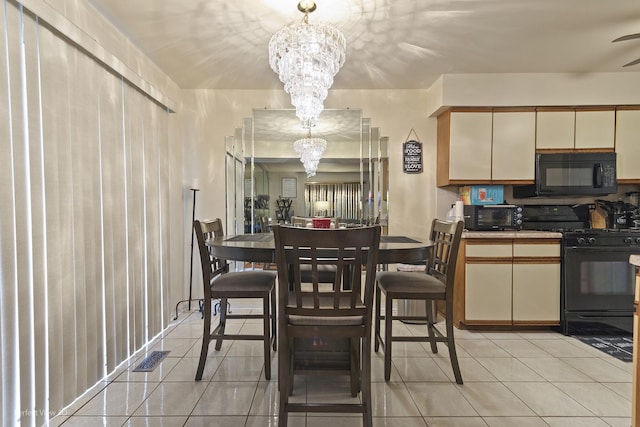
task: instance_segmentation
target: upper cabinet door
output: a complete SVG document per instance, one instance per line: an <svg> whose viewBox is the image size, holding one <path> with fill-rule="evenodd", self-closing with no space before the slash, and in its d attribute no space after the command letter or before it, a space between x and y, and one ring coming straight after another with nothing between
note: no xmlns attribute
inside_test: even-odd
<svg viewBox="0 0 640 427"><path fill-rule="evenodd" d="M530 181L535 179L535 154L536 116L534 111L526 112L494 112L493 117L492 175L492 181L515 181L519 180Z"/></svg>
<svg viewBox="0 0 640 427"><path fill-rule="evenodd" d="M616 137L615 148L617 155L617 176L618 180L640 180L640 168L638 160L640 157L640 110L618 110L616 113Z"/></svg>
<svg viewBox="0 0 640 427"><path fill-rule="evenodd" d="M484 180L489 181L491 177L492 118L492 112L452 112L450 120L450 139L449 176L450 180Z"/></svg>
<svg viewBox="0 0 640 427"><path fill-rule="evenodd" d="M607 110L603 111L576 111L575 149L609 149L613 150L615 137L615 110Z"/></svg>
<svg viewBox="0 0 640 427"><path fill-rule="evenodd" d="M536 136L536 149L573 149L575 137L575 111L537 111Z"/></svg>

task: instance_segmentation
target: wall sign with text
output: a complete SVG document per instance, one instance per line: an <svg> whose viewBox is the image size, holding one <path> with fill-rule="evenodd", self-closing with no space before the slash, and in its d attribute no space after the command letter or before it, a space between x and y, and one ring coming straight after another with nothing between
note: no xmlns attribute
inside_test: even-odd
<svg viewBox="0 0 640 427"><path fill-rule="evenodd" d="M423 169L423 152L422 143L418 141L414 140L410 140L403 143L403 169L404 173L422 173Z"/></svg>

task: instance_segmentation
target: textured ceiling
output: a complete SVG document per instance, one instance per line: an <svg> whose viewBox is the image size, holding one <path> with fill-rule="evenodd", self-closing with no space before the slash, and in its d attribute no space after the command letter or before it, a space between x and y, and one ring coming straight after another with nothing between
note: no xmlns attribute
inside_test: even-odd
<svg viewBox="0 0 640 427"><path fill-rule="evenodd" d="M578 75L593 72L640 72L640 65L625 68L621 66L640 57L640 39L612 43L613 39L627 34L640 32L640 0L317 0L318 7L309 20L333 24L343 32L347 41L347 60L334 81L333 89L426 89L442 74L469 73L570 73ZM296 8L297 0L88 0L127 36L183 89L282 89L282 84L269 66L267 53L270 36L283 26L300 20L302 15ZM256 141L275 143L278 139L288 146L304 134L291 111L254 111ZM324 112L312 135L325 137L330 143L338 135L343 140L358 139L359 121L352 121L338 112ZM275 157L263 159L270 170L286 167L283 160ZM320 165L320 170L334 170L326 158ZM299 161L293 159L290 163L301 169Z"/></svg>
<svg viewBox="0 0 640 427"><path fill-rule="evenodd" d="M439 75L454 73L556 73L627 72L640 71L640 65L623 69L623 65L640 57L640 39L616 43L610 41L622 35L640 32L640 3L636 0L317 0L318 7L309 20L335 24L344 34L347 41L347 61L335 80L333 87L343 89L428 88ZM268 65L267 48L270 36L281 27L301 19L296 0L89 0L161 67L181 88L277 89L283 86Z"/></svg>

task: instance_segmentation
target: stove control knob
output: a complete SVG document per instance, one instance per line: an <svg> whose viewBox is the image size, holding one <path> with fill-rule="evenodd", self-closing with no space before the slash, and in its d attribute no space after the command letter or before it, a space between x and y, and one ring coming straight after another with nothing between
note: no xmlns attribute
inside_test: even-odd
<svg viewBox="0 0 640 427"><path fill-rule="evenodd" d="M586 244L586 239L584 237L581 237L577 238L577 242L579 245L583 245Z"/></svg>
<svg viewBox="0 0 640 427"><path fill-rule="evenodd" d="M633 242L633 238L631 237L627 237L623 239L623 242L626 244L632 244Z"/></svg>
<svg viewBox="0 0 640 427"><path fill-rule="evenodd" d="M638 237L635 239L635 243L640 244L640 237Z"/></svg>
<svg viewBox="0 0 640 427"><path fill-rule="evenodd" d="M592 245L596 244L596 238L592 237L589 237L588 240L588 244L591 245Z"/></svg>

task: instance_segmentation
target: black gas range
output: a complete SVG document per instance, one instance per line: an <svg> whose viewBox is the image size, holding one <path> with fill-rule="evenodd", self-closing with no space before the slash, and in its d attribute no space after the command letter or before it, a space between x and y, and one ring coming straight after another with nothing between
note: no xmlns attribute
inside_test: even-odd
<svg viewBox="0 0 640 427"><path fill-rule="evenodd" d="M589 207L585 205L535 205L524 207L524 229L562 232L561 319L561 331L566 334L580 334L584 331L605 331L609 333L627 334L633 332L634 268L628 263L631 254L640 254L640 229L627 228L605 229L590 229Z"/></svg>
<svg viewBox="0 0 640 427"><path fill-rule="evenodd" d="M579 229L563 231L563 242L565 246L571 246L582 247L586 246L599 247L623 247L636 248L640 247L640 229L627 228L623 229Z"/></svg>

